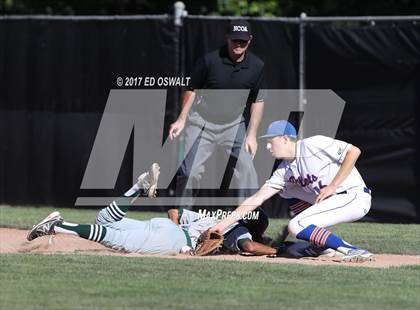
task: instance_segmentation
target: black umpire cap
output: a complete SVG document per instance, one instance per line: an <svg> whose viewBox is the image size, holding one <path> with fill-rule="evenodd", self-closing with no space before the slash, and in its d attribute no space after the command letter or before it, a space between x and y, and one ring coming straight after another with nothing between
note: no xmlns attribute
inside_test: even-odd
<svg viewBox="0 0 420 310"><path fill-rule="evenodd" d="M233 20L229 23L227 31L227 37L232 40L242 40L246 41L250 40L251 36L251 27L249 23L245 20Z"/></svg>

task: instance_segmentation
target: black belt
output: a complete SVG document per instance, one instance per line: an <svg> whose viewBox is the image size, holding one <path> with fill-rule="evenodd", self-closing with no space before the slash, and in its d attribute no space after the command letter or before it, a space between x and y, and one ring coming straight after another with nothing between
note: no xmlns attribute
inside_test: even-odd
<svg viewBox="0 0 420 310"><path fill-rule="evenodd" d="M363 192L370 194L371 194L371 192L367 187L363 187ZM349 192L347 191L343 191L338 193L336 194L346 194Z"/></svg>

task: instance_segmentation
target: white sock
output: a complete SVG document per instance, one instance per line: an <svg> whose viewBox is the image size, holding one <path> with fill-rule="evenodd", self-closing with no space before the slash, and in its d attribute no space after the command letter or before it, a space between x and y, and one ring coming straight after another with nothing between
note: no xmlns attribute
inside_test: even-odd
<svg viewBox="0 0 420 310"><path fill-rule="evenodd" d="M71 230L67 230L67 229L61 227L55 226L54 229L55 233L61 233L74 235L79 236L79 234L77 234L77 232ZM69 223L67 222L63 222L64 225L71 226L78 226L78 224Z"/></svg>
<svg viewBox="0 0 420 310"><path fill-rule="evenodd" d="M125 193L124 194L125 197L130 197L137 193L140 189L140 188L137 183L135 184Z"/></svg>

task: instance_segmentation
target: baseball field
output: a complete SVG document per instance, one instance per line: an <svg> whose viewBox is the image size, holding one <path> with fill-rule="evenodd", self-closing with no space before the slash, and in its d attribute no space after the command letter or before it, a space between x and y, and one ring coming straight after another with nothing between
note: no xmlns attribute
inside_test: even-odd
<svg viewBox="0 0 420 310"><path fill-rule="evenodd" d="M66 238L55 237L51 242L48 236L37 239L35 243L25 242L27 229L51 212L52 208L4 207L0 208L0 258L1 262L0 309L139 309L143 308L194 309L227 309L232 308L257 309L418 309L420 302L420 225L359 223L337 225L333 230L349 240L377 254L377 261L357 264L343 263L334 258L296 259L246 257L238 255L227 255L205 258L183 257L154 257L130 254L114 253L95 243L71 236ZM96 210L62 209L63 218L73 222L92 223ZM287 221L283 219L272 219L267 232L272 238ZM140 212L130 212L130 217L140 219L166 216L162 213Z"/></svg>

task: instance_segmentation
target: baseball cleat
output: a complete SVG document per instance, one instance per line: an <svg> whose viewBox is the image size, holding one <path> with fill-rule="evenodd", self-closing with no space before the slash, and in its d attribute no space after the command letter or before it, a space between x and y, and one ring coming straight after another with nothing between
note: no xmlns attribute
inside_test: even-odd
<svg viewBox="0 0 420 310"><path fill-rule="evenodd" d="M138 177L137 185L144 190L146 196L150 198L156 197L157 184L160 173L160 167L157 163L153 163L147 172L146 172L142 174Z"/></svg>
<svg viewBox="0 0 420 310"><path fill-rule="evenodd" d="M307 247L309 248L305 251L308 253L308 256L317 257L329 257L341 256L345 255L331 248L321 247L317 245L313 244L311 244Z"/></svg>
<svg viewBox="0 0 420 310"><path fill-rule="evenodd" d="M320 253L320 257L331 257L344 256L344 254L340 252L330 248L328 248L324 250Z"/></svg>
<svg viewBox="0 0 420 310"><path fill-rule="evenodd" d="M353 249L355 250L350 250L347 254L342 257L342 261L347 262L362 262L369 261L373 260L373 257L374 255L368 251L363 249Z"/></svg>
<svg viewBox="0 0 420 310"><path fill-rule="evenodd" d="M54 228L57 224L61 224L63 221L63 219L58 211L55 211L50 214L47 217L37 224L33 226L32 230L28 233L27 238L28 241L31 241L41 236L48 235L52 235L56 232L54 232Z"/></svg>

